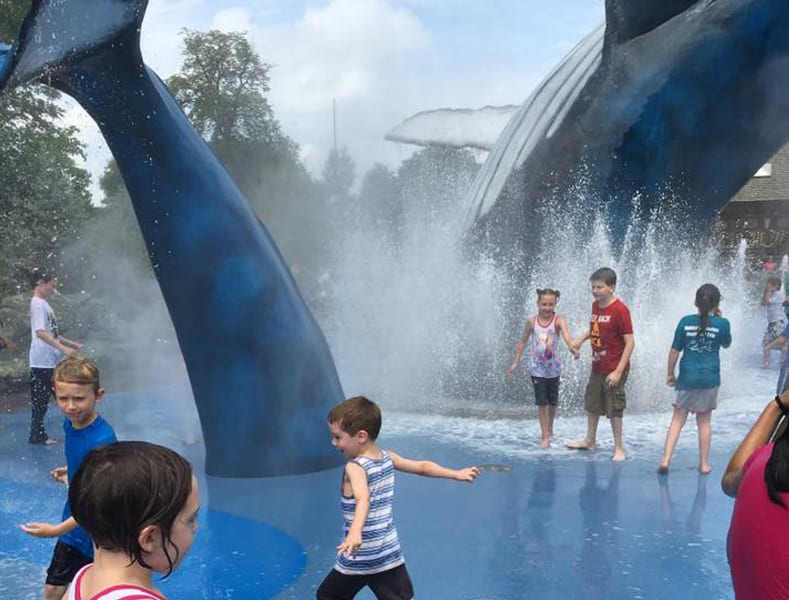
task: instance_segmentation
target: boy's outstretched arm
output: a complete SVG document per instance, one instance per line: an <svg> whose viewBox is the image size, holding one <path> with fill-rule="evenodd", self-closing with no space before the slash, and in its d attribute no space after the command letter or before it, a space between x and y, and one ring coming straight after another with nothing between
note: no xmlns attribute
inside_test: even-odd
<svg viewBox="0 0 789 600"><path fill-rule="evenodd" d="M521 338L516 347L516 352L514 360L508 371L508 375L512 376L515 372L519 364L527 342L532 332L532 320L528 319Z"/></svg>
<svg viewBox="0 0 789 600"><path fill-rule="evenodd" d="M452 479L458 481L473 482L479 474L479 470L476 466L468 467L461 469L450 469L431 461L421 460L416 460L404 458L391 451L387 451L392 460L395 469L405 472L430 477Z"/></svg>
<svg viewBox="0 0 789 600"><path fill-rule="evenodd" d="M359 464L348 462L345 468L345 475L349 481L356 504L353 521L346 537L337 548L337 555L344 553L349 557L356 556L358 550L362 544L362 531L369 513L370 503L369 490L366 471Z"/></svg>
<svg viewBox="0 0 789 600"><path fill-rule="evenodd" d="M573 342L572 345L576 350L576 351L580 351L580 347L582 346L585 341L591 337L591 332L589 328L587 328L582 335Z"/></svg>
<svg viewBox="0 0 789 600"><path fill-rule="evenodd" d="M75 518L71 517L66 520L56 525L34 522L30 522L18 526L21 530L35 537L49 538L54 537L59 537L75 529L78 525Z"/></svg>

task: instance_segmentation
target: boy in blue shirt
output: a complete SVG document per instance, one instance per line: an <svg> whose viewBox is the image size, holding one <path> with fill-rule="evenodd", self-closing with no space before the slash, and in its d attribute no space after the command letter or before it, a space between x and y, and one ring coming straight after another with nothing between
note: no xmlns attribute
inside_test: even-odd
<svg viewBox="0 0 789 600"><path fill-rule="evenodd" d="M96 411L96 406L105 392L100 386L98 367L91 361L82 357L70 357L61 361L54 369L53 378L54 395L57 404L66 417L64 421L66 466L52 470L52 477L67 485L69 474L75 474L87 454L94 448L117 441L114 430ZM59 537L55 547L44 587L44 600L61 600L77 571L93 560L93 546L90 538L71 515L71 509L67 499L64 507L62 522L55 524L32 522L20 525L20 529L35 537Z"/></svg>

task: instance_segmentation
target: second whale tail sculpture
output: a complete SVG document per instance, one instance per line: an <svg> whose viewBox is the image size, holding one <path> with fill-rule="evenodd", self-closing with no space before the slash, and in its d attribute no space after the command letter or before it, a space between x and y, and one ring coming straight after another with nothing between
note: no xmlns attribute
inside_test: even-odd
<svg viewBox="0 0 789 600"><path fill-rule="evenodd" d="M138 36L148 0L35 0L12 48L0 48L0 88L5 89L33 80L44 82L74 97L99 125L126 184L162 292L184 357L205 438L207 474L228 477L251 477L309 472L339 464L338 456L328 444L325 421L328 409L342 398L342 390L326 340L302 298L274 242L229 175L194 129L161 80L143 64Z"/></svg>

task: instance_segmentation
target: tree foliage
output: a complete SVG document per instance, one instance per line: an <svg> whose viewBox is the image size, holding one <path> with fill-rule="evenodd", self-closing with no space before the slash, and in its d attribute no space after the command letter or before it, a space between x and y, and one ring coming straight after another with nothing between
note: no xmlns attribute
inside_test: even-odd
<svg viewBox="0 0 789 600"><path fill-rule="evenodd" d="M0 145L4 150L0 155L0 188L4 192L0 202L0 283L8 291L12 286L11 278L22 281L22 273L37 263L60 264L64 246L79 236L82 225L92 212L88 190L89 175L77 162L83 155L83 148L77 137L77 128L62 126L63 109L56 102L59 94L41 86L25 86L0 95ZM2 0L0 4L0 35L9 42L16 33L30 2ZM62 279L67 279L69 267L61 265Z"/></svg>

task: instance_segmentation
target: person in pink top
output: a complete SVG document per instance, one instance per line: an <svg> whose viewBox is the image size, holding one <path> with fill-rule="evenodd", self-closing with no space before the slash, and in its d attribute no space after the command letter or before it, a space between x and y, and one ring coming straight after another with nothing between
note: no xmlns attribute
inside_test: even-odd
<svg viewBox="0 0 789 600"><path fill-rule="evenodd" d="M789 525L789 431L786 417L789 412L789 390L769 402L749 432L733 454L721 481L723 492L735 498L727 542L727 553L736 600L783 600L789 597L789 547L786 536Z"/></svg>
<svg viewBox="0 0 789 600"><path fill-rule="evenodd" d="M635 347L631 316L626 305L615 296L617 277L613 269L604 267L595 271L589 278L594 299L589 329L572 344L576 350L589 338L592 348L592 369L585 393L584 403L588 418L587 431L585 439L566 443L567 448L582 450L594 450L596 446L596 434L600 416L606 416L610 420L615 446L613 461L618 462L625 459L622 437L622 423L626 402L624 387L629 369L629 360Z"/></svg>
<svg viewBox="0 0 789 600"><path fill-rule="evenodd" d="M127 441L107 445L92 450L85 458L70 484L69 499L74 518L89 533L94 545L94 562L87 565L78 572L68 590L68 600L166 600L152 582L153 572L171 574L179 565L191 547L197 528L199 501L197 482L189 462L171 449L145 442Z"/></svg>
<svg viewBox="0 0 789 600"><path fill-rule="evenodd" d="M559 385L561 370L561 362L558 352L558 339L561 334L574 357L578 357L578 350L573 348L568 326L565 318L555 313L560 294L558 290L546 288L537 290L537 313L527 320L522 336L517 346L514 360L508 371L509 376L514 375L523 353L530 341L528 356L528 369L533 385L541 432L540 448L548 448L553 434L553 425L557 409Z"/></svg>

